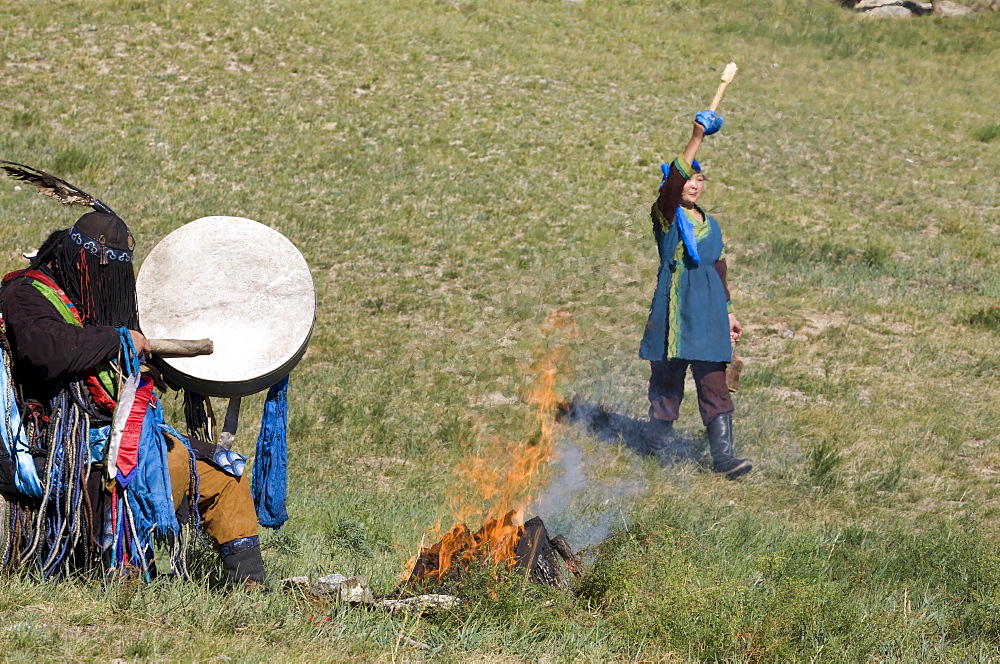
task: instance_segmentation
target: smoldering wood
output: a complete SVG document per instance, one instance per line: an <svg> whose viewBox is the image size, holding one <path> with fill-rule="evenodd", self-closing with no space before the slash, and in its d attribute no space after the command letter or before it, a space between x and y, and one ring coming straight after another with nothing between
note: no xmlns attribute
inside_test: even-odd
<svg viewBox="0 0 1000 664"><path fill-rule="evenodd" d="M549 540L552 545L566 563L567 568L575 577L579 577L583 576L584 571L582 563L573 552L569 543L563 535L559 535Z"/></svg>
<svg viewBox="0 0 1000 664"><path fill-rule="evenodd" d="M539 517L534 517L524 524L524 533L518 542L515 566L526 569L533 580L557 588L564 589L568 587L569 583L559 557L549 538L543 522Z"/></svg>
<svg viewBox="0 0 1000 664"><path fill-rule="evenodd" d="M384 597L398 599L416 592L427 592L431 585L449 587L457 591L461 586L463 576L468 573L470 563L477 558L485 557L486 553L477 553L477 539L464 524L460 524L449 533L452 537L447 551L443 551L443 539L428 548L422 548L407 580ZM539 517L534 517L523 525L514 552L513 566L523 570L527 578L534 582L565 590L569 588L567 570L575 576L582 576L584 568L564 536L550 538L543 522ZM443 567L447 570L442 574L438 571Z"/></svg>
<svg viewBox="0 0 1000 664"><path fill-rule="evenodd" d="M451 549L448 561L442 561L442 541L439 541L429 548L421 550L417 560L407 580L404 585L423 582L436 575L443 563L448 568L444 577L438 580L458 581L464 571L454 558L460 558L463 552L476 548L476 541L466 525L462 524L451 531L455 536L455 544Z"/></svg>

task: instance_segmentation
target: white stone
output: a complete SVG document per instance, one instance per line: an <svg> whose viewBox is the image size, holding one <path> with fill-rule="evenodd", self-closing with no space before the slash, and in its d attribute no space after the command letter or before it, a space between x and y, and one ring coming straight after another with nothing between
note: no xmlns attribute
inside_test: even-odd
<svg viewBox="0 0 1000 664"><path fill-rule="evenodd" d="M317 595L334 594L339 594L341 585L348 578L338 574L331 574L317 579L312 586L312 592Z"/></svg>
<svg viewBox="0 0 1000 664"><path fill-rule="evenodd" d="M341 600L351 603L358 603L373 604L375 600L366 578L362 576L356 576L345 580L340 587L340 596Z"/></svg>
<svg viewBox="0 0 1000 664"><path fill-rule="evenodd" d="M941 12L941 16L958 16L971 14L975 11L970 7L947 0L941 0L939 7Z"/></svg>
<svg viewBox="0 0 1000 664"><path fill-rule="evenodd" d="M917 16L927 16L932 14L932 6L930 2L919 2L912 0L862 0L854 6L854 10L863 16L870 17L883 17L906 18ZM973 13L972 8L946 0L940 0L939 5L940 15L945 17L965 15Z"/></svg>
<svg viewBox="0 0 1000 664"><path fill-rule="evenodd" d="M311 590L314 595L333 595L344 601L351 603L360 603L373 604L375 600L365 577L357 576L348 578L338 574L331 574L317 579Z"/></svg>

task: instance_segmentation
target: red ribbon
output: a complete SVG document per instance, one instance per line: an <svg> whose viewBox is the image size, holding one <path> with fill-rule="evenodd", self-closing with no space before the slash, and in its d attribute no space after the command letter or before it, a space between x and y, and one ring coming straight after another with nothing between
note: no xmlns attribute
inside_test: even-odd
<svg viewBox="0 0 1000 664"><path fill-rule="evenodd" d="M118 470L117 477L123 487L127 486L138 463L138 454L143 423L147 411L154 397L153 393L154 385L152 379L142 376L120 440L116 465Z"/></svg>

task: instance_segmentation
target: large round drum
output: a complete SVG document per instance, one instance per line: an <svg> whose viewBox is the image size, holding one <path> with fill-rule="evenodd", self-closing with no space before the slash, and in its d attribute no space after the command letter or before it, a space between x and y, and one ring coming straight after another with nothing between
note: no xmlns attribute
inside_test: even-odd
<svg viewBox="0 0 1000 664"><path fill-rule="evenodd" d="M180 386L208 396L227 397L246 396L268 388L290 372L305 353L314 325L316 307L314 286L308 266L297 248L279 232L245 217L208 216L189 223L168 234L145 258L137 278L138 307L143 334L150 338L191 339L210 338L214 344L214 353L200 357L163 359L165 376Z"/></svg>

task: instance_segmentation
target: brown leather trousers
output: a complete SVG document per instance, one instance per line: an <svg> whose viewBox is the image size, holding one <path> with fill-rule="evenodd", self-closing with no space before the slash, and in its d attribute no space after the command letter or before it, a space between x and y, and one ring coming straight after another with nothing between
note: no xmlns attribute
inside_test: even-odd
<svg viewBox="0 0 1000 664"><path fill-rule="evenodd" d="M241 478L236 478L205 461L197 459L195 470L197 474L198 508L201 519L201 528L213 541L216 548L235 539L257 535L259 527L251 494L249 473L245 473ZM175 507L180 508L187 495L193 495L195 488L191 470L190 455L185 445L178 440L170 440L173 444L168 451L168 464Z"/></svg>

